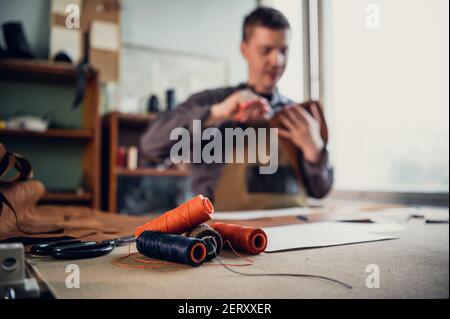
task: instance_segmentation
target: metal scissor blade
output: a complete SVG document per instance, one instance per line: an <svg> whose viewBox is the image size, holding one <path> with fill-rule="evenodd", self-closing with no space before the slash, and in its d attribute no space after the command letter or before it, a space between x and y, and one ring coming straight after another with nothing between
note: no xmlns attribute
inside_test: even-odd
<svg viewBox="0 0 450 319"><path fill-rule="evenodd" d="M115 238L110 240L106 240L102 242L108 242L117 246L122 246L131 243L135 242L136 238L133 236L124 236L126 237Z"/></svg>

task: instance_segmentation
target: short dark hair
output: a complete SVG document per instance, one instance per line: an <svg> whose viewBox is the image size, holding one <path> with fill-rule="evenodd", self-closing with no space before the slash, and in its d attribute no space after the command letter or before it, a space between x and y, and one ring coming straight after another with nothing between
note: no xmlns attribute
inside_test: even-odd
<svg viewBox="0 0 450 319"><path fill-rule="evenodd" d="M283 30L290 29L290 25L286 17L279 11L275 9L268 7L260 6L245 17L243 25L242 41L247 41L249 38L251 32L250 32L253 27L260 26L275 30Z"/></svg>

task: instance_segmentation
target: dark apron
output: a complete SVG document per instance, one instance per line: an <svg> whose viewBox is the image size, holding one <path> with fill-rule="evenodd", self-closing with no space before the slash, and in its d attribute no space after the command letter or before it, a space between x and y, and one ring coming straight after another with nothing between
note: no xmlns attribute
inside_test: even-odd
<svg viewBox="0 0 450 319"><path fill-rule="evenodd" d="M283 139L279 139L278 146L278 169L276 173L271 175L265 175L259 174L259 166L262 163L248 163L246 155L244 163L227 163L223 166L221 175L215 188L214 201L214 206L217 211L255 210L281 208L303 206L307 206L307 194L300 170L299 153L296 147L290 142ZM327 129L322 109L318 103L321 120L321 135L326 145L328 138ZM281 127L276 116L270 122L270 127ZM305 103L301 105L310 111L311 103ZM242 151L247 154L248 146L247 144ZM253 153L257 150L251 150ZM268 145L266 150L269 150Z"/></svg>

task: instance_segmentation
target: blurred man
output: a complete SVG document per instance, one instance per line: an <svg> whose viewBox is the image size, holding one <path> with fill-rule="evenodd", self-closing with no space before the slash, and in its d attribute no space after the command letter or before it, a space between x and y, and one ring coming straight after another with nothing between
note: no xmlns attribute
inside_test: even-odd
<svg viewBox="0 0 450 319"><path fill-rule="evenodd" d="M285 207L306 205L306 196L320 198L326 195L333 183L333 170L328 160L328 153L326 149L326 125L320 105L313 102L297 104L278 93L276 85L286 69L288 58L290 30L290 24L281 12L271 8L259 7L248 15L244 20L241 47L241 52L248 65L248 82L234 87L228 87L209 90L195 94L175 110L162 115L151 124L141 140L141 148L146 157L154 161L161 161L168 157L172 147L177 141L169 139L171 132L176 128L185 128L192 133L194 120L202 120L202 129L214 127L222 132L228 127L277 127L280 142L279 151L279 166L275 174L261 174L257 168L262 163L238 163L220 162L192 164L192 189L195 194L202 194L211 198L217 210L237 210Z"/></svg>

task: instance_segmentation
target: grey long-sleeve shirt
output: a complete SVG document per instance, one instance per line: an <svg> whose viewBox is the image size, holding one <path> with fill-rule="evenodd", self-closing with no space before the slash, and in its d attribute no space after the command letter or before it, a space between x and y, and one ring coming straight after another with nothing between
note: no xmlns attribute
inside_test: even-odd
<svg viewBox="0 0 450 319"><path fill-rule="evenodd" d="M192 133L193 120L200 120L204 121L208 118L211 106L224 100L230 95L239 90L246 88L245 83L238 86L208 90L193 95L186 101L178 106L175 110L162 114L155 120L150 123L148 129L141 138L141 150L144 156L152 161L157 162L162 161L169 157L171 147L178 141L170 140L170 134L173 129L179 127L187 128ZM300 149L299 156L300 170L302 174L306 190L309 196L317 198L321 198L327 194L331 188L334 179L333 170L328 158L328 153L325 148L318 163L313 165L303 160ZM222 171L222 167L227 164L215 163L209 164L203 163L198 164L191 164L192 174L192 189L195 194L202 194L214 200L214 190ZM274 108L281 108L293 102L276 92L271 98L270 103ZM236 123L229 122L220 124L219 129L223 131L224 127L232 127Z"/></svg>

